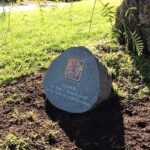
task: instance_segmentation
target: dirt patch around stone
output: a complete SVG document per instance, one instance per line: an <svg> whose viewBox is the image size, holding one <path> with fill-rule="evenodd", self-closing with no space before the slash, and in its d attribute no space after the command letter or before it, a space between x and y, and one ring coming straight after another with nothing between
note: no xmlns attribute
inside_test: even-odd
<svg viewBox="0 0 150 150"><path fill-rule="evenodd" d="M36 149L40 150L44 149L48 150L52 149L79 150L92 150L127 149L133 150L142 149L150 149L150 116L149 118L150 110L150 103L148 98L138 101L124 99L117 97L112 98L102 104L97 108L90 112L82 114L70 114L57 109L50 104L46 99L43 88L43 79L45 73L41 72L41 73L32 74L21 78L8 85L3 85L1 89L0 118L0 141L3 145L7 135L11 133L18 137L24 138L27 144L27 149Z"/></svg>

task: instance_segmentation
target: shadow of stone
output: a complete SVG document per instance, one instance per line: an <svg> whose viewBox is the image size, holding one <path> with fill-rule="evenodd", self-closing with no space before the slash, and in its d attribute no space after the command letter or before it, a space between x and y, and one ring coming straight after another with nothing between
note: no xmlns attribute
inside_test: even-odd
<svg viewBox="0 0 150 150"><path fill-rule="evenodd" d="M71 114L60 110L54 107L53 107L47 100L45 109L50 119L54 121L58 121L59 126L61 127L69 138L72 143L73 141L78 148L78 149L87 150L105 150L116 149L120 149L124 150L125 145L124 140L124 129L122 113L122 107L119 101L119 98L111 98L111 100L106 101L101 104L95 109L93 111L81 114Z"/></svg>

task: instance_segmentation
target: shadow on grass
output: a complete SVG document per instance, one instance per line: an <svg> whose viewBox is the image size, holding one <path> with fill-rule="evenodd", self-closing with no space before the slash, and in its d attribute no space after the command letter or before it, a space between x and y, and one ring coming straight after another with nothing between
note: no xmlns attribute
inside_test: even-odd
<svg viewBox="0 0 150 150"><path fill-rule="evenodd" d="M123 150L125 146L124 141L124 129L122 113L122 107L119 101L119 98L110 98L112 99L105 102L104 102L94 110L93 111L82 114L71 114L61 111L54 107L53 107L47 100L45 109L50 119L54 121L58 121L59 124L69 138L71 142L75 143L75 145L79 148L77 149L88 150L104 150L117 149L121 149Z"/></svg>

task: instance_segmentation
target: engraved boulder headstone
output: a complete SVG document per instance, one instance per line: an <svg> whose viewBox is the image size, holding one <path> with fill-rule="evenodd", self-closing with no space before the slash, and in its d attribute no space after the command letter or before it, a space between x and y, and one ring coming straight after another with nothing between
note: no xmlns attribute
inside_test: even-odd
<svg viewBox="0 0 150 150"><path fill-rule="evenodd" d="M82 113L91 110L104 100L108 98L111 92L111 80L108 74L106 69L95 57L87 48L83 47L79 46L81 47L72 47L67 50L63 53L57 58L53 61L47 71L44 81L44 87L46 96L51 104L60 109L71 113Z"/></svg>

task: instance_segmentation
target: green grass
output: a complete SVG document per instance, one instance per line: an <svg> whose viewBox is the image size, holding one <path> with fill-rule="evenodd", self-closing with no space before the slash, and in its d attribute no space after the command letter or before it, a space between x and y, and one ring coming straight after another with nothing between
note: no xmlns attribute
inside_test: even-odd
<svg viewBox="0 0 150 150"><path fill-rule="evenodd" d="M92 24L91 33L89 34L90 19L91 17L94 1L83 1L74 3L68 6L62 7L44 8L34 11L22 12L0 15L0 84L8 82L18 77L43 69L47 68L51 61L63 50L71 46L80 45L84 45L86 46L100 39L107 38L111 37L111 27L108 21L101 16L102 5L97 1L96 7L94 13ZM104 3L109 2L116 7L120 4L120 0L103 0Z"/></svg>

